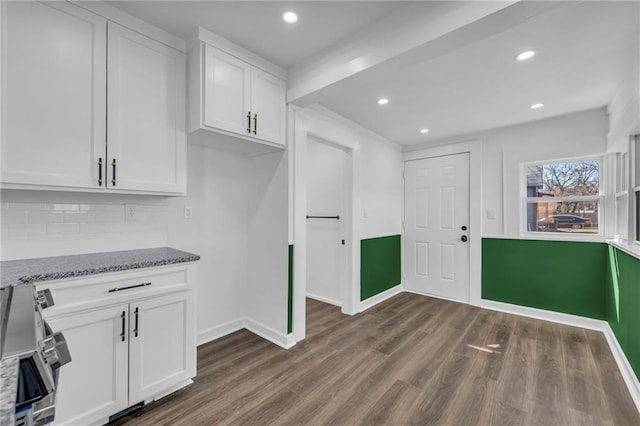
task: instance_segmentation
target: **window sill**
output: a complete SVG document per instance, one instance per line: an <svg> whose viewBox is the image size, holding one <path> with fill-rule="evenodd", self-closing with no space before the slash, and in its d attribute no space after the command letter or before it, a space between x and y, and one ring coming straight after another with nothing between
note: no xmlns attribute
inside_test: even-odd
<svg viewBox="0 0 640 426"><path fill-rule="evenodd" d="M625 241L617 240L606 240L607 244L608 244L640 260L640 244L630 243Z"/></svg>
<svg viewBox="0 0 640 426"><path fill-rule="evenodd" d="M599 234L580 234L558 233L547 233L539 232L537 233L526 233L519 238L524 239L534 240L557 241L584 242L594 242L603 243L607 241L603 235Z"/></svg>

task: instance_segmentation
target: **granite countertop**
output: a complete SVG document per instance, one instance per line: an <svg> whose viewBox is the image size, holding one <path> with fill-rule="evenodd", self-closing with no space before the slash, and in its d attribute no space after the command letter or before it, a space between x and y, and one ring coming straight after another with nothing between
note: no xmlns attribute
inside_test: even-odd
<svg viewBox="0 0 640 426"><path fill-rule="evenodd" d="M167 247L157 248L121 251L40 258L5 261L0 262L0 273L1 277L0 288L4 288L21 284L83 276L173 264L200 260L200 256Z"/></svg>
<svg viewBox="0 0 640 426"><path fill-rule="evenodd" d="M0 424L4 426L13 426L15 421L15 404L17 392L17 387L19 372L19 358L15 357L0 361L0 383L2 383L0 391Z"/></svg>

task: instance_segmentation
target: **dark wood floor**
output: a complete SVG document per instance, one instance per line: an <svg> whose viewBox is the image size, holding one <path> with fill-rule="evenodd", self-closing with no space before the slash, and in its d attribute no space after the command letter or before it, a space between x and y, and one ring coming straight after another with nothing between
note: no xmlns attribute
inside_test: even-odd
<svg viewBox="0 0 640 426"><path fill-rule="evenodd" d="M198 349L198 375L193 385L146 407L119 422L126 425L311 424L530 425L640 425L640 418L602 333L482 309L437 299L403 293L361 314L350 317L341 314L339 308L311 300L307 301L307 338L288 352L244 330L202 346Z"/></svg>

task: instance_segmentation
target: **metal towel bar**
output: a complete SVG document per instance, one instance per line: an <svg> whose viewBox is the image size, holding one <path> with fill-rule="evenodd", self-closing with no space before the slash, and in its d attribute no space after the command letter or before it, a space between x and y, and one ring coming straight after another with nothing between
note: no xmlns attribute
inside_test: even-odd
<svg viewBox="0 0 640 426"><path fill-rule="evenodd" d="M339 220L340 218L340 216L339 215L333 216L313 216L307 215L306 218L308 219L312 218L327 219L334 219Z"/></svg>

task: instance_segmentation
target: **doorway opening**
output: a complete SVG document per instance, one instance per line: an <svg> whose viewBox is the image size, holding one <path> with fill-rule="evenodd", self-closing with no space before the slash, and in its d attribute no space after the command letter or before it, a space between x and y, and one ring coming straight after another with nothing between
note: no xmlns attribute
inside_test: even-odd
<svg viewBox="0 0 640 426"><path fill-rule="evenodd" d="M307 268L306 275L306 296L311 299L341 307L343 306L348 278L346 274L347 270L346 231L345 222L348 218L347 207L347 154L344 149L310 135L307 142L307 155L309 159L306 169L307 182L306 247Z"/></svg>

